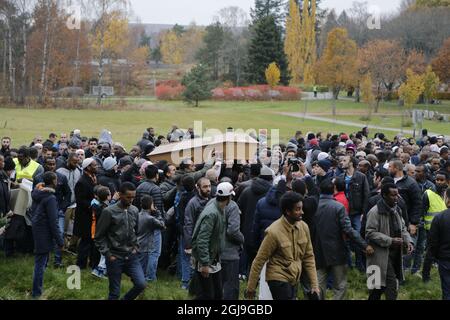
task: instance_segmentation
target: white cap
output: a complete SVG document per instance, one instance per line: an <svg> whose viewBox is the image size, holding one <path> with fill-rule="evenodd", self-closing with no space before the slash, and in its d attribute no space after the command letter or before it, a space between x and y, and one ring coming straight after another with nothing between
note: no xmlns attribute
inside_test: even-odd
<svg viewBox="0 0 450 320"><path fill-rule="evenodd" d="M320 161L328 158L329 156L329 154L325 152L321 152L321 154L320 152L317 158L319 162Z"/></svg>
<svg viewBox="0 0 450 320"><path fill-rule="evenodd" d="M234 188L232 184L228 182L223 182L225 183L220 183L217 188L217 191L216 196L224 196L224 197L233 195L234 197L235 193L233 190Z"/></svg>
<svg viewBox="0 0 450 320"><path fill-rule="evenodd" d="M95 161L94 158L88 158L84 160L82 164L82 168L85 169L88 167Z"/></svg>

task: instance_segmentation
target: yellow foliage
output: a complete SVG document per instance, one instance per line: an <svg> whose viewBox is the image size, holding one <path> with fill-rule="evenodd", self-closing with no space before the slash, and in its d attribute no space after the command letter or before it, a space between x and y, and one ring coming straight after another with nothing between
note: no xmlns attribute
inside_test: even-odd
<svg viewBox="0 0 450 320"><path fill-rule="evenodd" d="M406 107L412 107L418 100L420 96L424 91L425 88L423 80L423 77L419 75L414 73L411 69L407 69L407 80L399 89L399 95L401 99L403 99Z"/></svg>
<svg viewBox="0 0 450 320"><path fill-rule="evenodd" d="M372 77L370 73L367 73L362 80L360 85L362 101L367 104L370 105L375 101L375 96L373 92L373 88Z"/></svg>
<svg viewBox="0 0 450 320"><path fill-rule="evenodd" d="M117 57L122 56L129 45L129 33L128 20L121 16L120 12L114 12L106 18L104 29L104 34L103 49L113 55ZM99 27L96 32L94 36L93 43L93 48L95 53L99 55L102 42L102 27Z"/></svg>
<svg viewBox="0 0 450 320"><path fill-rule="evenodd" d="M440 81L439 77L432 71L432 69L431 65L426 68L426 72L423 75L423 82L424 88L423 93L426 100L426 101L430 101L435 95L437 91Z"/></svg>
<svg viewBox="0 0 450 320"><path fill-rule="evenodd" d="M162 36L161 41L161 51L163 62L167 64L173 64L177 65L183 63L183 46L180 37L172 30L167 32Z"/></svg>
<svg viewBox="0 0 450 320"><path fill-rule="evenodd" d="M279 84L281 75L280 69L278 67L275 62L272 62L268 67L265 72L267 84L272 88L273 88Z"/></svg>

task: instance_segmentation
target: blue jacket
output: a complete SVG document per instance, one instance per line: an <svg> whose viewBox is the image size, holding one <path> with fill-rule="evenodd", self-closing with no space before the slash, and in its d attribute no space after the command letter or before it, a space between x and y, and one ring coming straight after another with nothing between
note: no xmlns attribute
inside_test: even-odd
<svg viewBox="0 0 450 320"><path fill-rule="evenodd" d="M265 230L274 222L280 218L282 214L279 203L282 195L286 192L286 181L280 180L277 186L272 187L269 191L267 195L263 198L259 200L256 206L255 214L253 226L254 242L259 249L265 235Z"/></svg>
<svg viewBox="0 0 450 320"><path fill-rule="evenodd" d="M66 176L58 172L54 172L57 176L57 184L55 196L56 196L58 204L58 210L65 212L71 204L72 192L69 186L68 181ZM36 176L33 182L33 189L38 184L43 182L43 174Z"/></svg>
<svg viewBox="0 0 450 320"><path fill-rule="evenodd" d="M58 207L54 189L45 188L41 190L34 190L32 194L33 203L32 208L32 228L35 250L35 254L44 254L53 251L55 247L55 243L61 248L64 244L63 238L58 226Z"/></svg>

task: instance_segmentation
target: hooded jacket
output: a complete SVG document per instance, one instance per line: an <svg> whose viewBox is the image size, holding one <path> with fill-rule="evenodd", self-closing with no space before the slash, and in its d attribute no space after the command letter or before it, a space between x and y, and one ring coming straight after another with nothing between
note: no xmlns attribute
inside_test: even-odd
<svg viewBox="0 0 450 320"><path fill-rule="evenodd" d="M281 217L280 200L282 196L286 191L286 182L281 179L277 186L272 187L269 191L265 197L259 200L256 206L253 227L254 242L258 249L264 239L265 231L270 225Z"/></svg>
<svg viewBox="0 0 450 320"><path fill-rule="evenodd" d="M109 188L111 195L113 195L117 192L119 191L120 187L119 175L113 170L109 170L111 171L104 171L103 174L99 175L98 178L98 184L105 187Z"/></svg>
<svg viewBox="0 0 450 320"><path fill-rule="evenodd" d="M240 230L240 219L241 213L238 206L236 202L231 201L229 205L225 207L225 213L226 223L225 227L226 231L225 240L225 247L221 255L221 260L230 261L235 261L240 259L240 252L242 248L244 241L244 237Z"/></svg>
<svg viewBox="0 0 450 320"><path fill-rule="evenodd" d="M59 212L60 211L61 211L65 212L67 208L71 205L72 196L72 192L69 186L66 176L60 173L56 172L57 178L57 184L56 191L55 195L57 199ZM38 184L43 182L43 174L42 174L38 176L33 180L34 187Z"/></svg>
<svg viewBox="0 0 450 320"><path fill-rule="evenodd" d="M40 190L37 189L32 192L33 205L32 206L32 228L34 243L34 250L35 254L44 254L53 251L55 247L55 242L60 248L65 244L58 226L58 206L55 194L55 190L50 188L44 188Z"/></svg>
<svg viewBox="0 0 450 320"><path fill-rule="evenodd" d="M408 214L408 222L414 225L418 225L422 216L423 211L422 202L422 193L420 188L417 182L412 178L406 175L400 180L396 184L399 190L399 193L405 201L406 203Z"/></svg>
<svg viewBox="0 0 450 320"><path fill-rule="evenodd" d="M245 239L245 244L246 246L255 248L256 244L254 242L255 238L253 234L253 225L257 202L265 196L272 186L271 182L268 181L261 178L256 178L251 184L248 188L243 191L238 201L238 204L242 213L241 222L241 230L244 235Z"/></svg>
<svg viewBox="0 0 450 320"><path fill-rule="evenodd" d="M188 203L184 211L183 235L184 236L185 246L186 249L190 249L192 246L192 235L197 221L199 217L203 210L210 200L209 198L207 199L201 198L198 194L192 198Z"/></svg>

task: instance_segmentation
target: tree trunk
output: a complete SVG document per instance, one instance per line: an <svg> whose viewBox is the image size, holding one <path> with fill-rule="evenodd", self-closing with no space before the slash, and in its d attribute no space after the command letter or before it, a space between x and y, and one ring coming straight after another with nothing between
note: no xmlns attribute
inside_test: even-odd
<svg viewBox="0 0 450 320"><path fill-rule="evenodd" d="M99 92L97 98L97 103L96 101L97 106L100 106L101 104L102 96L102 92L101 87L102 89L103 75L103 61L104 41L104 34L103 31L101 37L100 56L98 72L98 80Z"/></svg>
<svg viewBox="0 0 450 320"><path fill-rule="evenodd" d="M43 103L46 96L46 89L47 91L46 84L47 67L48 51L49 33L50 17L50 4L47 0L46 4L47 6L47 15L45 27L44 45L43 52L43 57L41 73L40 86L40 90L38 102Z"/></svg>
<svg viewBox="0 0 450 320"><path fill-rule="evenodd" d="M9 74L10 94L10 98L14 103L16 99L15 94L14 71L13 61L12 54L12 33L11 29L10 20L8 16L6 20L8 37L8 42L9 70Z"/></svg>
<svg viewBox="0 0 450 320"><path fill-rule="evenodd" d="M19 102L21 105L25 104L26 88L26 84L27 64L27 20L25 19L22 26L23 47L24 52L23 54L22 61L22 65L21 86L21 94Z"/></svg>
<svg viewBox="0 0 450 320"><path fill-rule="evenodd" d="M76 55L75 70L74 75L73 86L76 87L78 86L79 76L79 72L80 60L79 62L80 41L81 35L80 37L81 31L81 29L78 30L77 48Z"/></svg>
<svg viewBox="0 0 450 320"><path fill-rule="evenodd" d="M6 77L7 73L6 69L7 65L7 53L8 43L6 35L5 34L4 40L3 61L3 77L2 90L2 94L6 94L6 85L7 79Z"/></svg>

